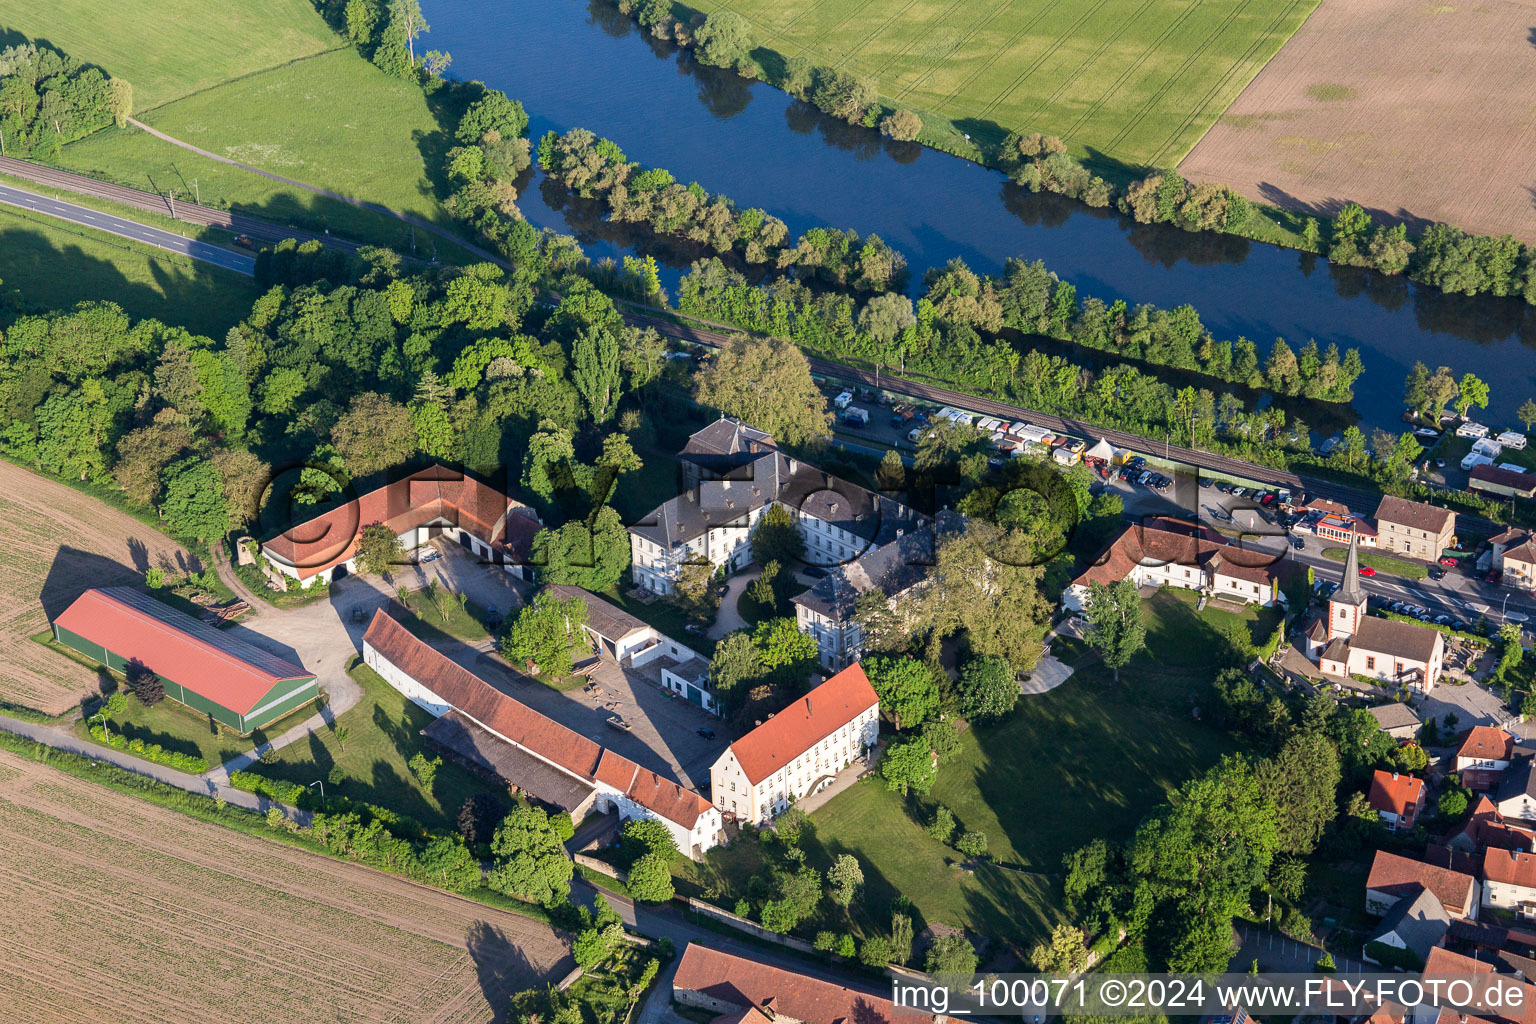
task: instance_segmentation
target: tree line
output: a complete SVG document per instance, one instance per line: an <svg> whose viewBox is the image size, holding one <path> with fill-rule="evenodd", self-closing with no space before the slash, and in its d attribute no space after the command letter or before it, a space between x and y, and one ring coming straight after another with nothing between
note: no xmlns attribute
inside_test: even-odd
<svg viewBox="0 0 1536 1024"><path fill-rule="evenodd" d="M50 160L56 159L62 146L114 123L121 127L132 113L132 90L128 81L109 77L100 68L83 63L51 47L26 42L0 50L0 135L4 138L7 155Z"/></svg>

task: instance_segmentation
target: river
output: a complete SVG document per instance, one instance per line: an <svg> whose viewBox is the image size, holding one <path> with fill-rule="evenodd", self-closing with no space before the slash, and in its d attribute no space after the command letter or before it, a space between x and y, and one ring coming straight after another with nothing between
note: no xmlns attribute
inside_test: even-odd
<svg viewBox="0 0 1536 1024"><path fill-rule="evenodd" d="M1008 257L1039 259L1085 294L1170 307L1190 302L1217 338L1248 336L1265 352L1276 337L1359 348L1366 368L1352 405L1362 425L1398 429L1403 379L1414 360L1476 374L1491 385L1491 407L1478 415L1497 429L1518 428L1513 410L1536 390L1536 310L1517 299L1459 298L1355 268L1337 268L1316 257L1231 237L1146 225L1051 195L1031 195L976 164L835 121L766 85L698 65L670 44L653 40L604 0L428 0L429 45L451 52L456 77L481 80L522 101L531 115L531 136L583 126L618 143L630 158L783 218L793 235L820 224L877 234L906 254L916 288L925 269L959 256L979 272L997 272ZM531 223L576 234L595 257L633 251L627 229L599 222L540 175L518 200ZM672 265L671 281L691 256L645 245ZM1310 424L1335 426L1345 418L1300 411Z"/></svg>

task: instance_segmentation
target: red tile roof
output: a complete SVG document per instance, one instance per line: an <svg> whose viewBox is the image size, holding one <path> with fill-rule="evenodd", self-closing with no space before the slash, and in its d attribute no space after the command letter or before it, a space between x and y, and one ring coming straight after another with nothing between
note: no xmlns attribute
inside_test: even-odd
<svg viewBox="0 0 1536 1024"><path fill-rule="evenodd" d="M1385 494L1377 508L1375 518L1380 523L1386 522L1427 532L1433 536L1441 532L1455 514L1450 510Z"/></svg>
<svg viewBox="0 0 1536 1024"><path fill-rule="evenodd" d="M1274 583L1273 567L1277 557L1269 552L1247 550L1228 544L1221 535L1204 526L1168 517L1150 517L1125 529L1072 584L1085 587L1092 582L1107 584L1124 579L1139 565L1208 565L1220 571L1222 575L1257 583Z"/></svg>
<svg viewBox="0 0 1536 1024"><path fill-rule="evenodd" d="M1446 836L1445 842L1462 837L1475 852L1494 847L1510 850L1531 850L1536 844L1536 832L1507 823L1489 798L1485 795L1479 797L1471 815L1462 826Z"/></svg>
<svg viewBox="0 0 1536 1024"><path fill-rule="evenodd" d="M898 1010L890 1000L812 976L783 969L691 942L682 956L672 983L675 990L700 993L733 1006L758 1008L771 1007L774 1014L813 1024L895 1024L900 1019L916 1020L913 1010ZM921 1015L932 1022L932 1015Z"/></svg>
<svg viewBox="0 0 1536 1024"><path fill-rule="evenodd" d="M1422 887L1433 893L1447 910L1458 915L1467 912L1473 879L1470 875L1403 857L1384 851L1377 851L1365 888L1396 897L1410 897Z"/></svg>
<svg viewBox="0 0 1536 1024"><path fill-rule="evenodd" d="M1502 1003L1511 1009L1503 1014L1488 1009L1479 1014L1458 1014L1454 1007L1442 1007L1437 1018L1437 1024L1493 1024L1497 1022L1516 1022L1528 1024L1536 1020L1536 987L1522 983L1517 1001L1507 987L1521 983L1521 979L1507 977L1500 980L1500 990L1505 993ZM1425 961L1424 979L1443 983L1476 975L1493 975L1498 967L1492 962L1476 959L1438 947L1430 949ZM1473 1001L1480 1001L1483 992L1473 992Z"/></svg>
<svg viewBox="0 0 1536 1024"><path fill-rule="evenodd" d="M292 528L262 545L266 551L296 568L300 578L307 579L354 556L363 527L382 522L398 534L441 518L455 524L488 544L496 543L516 551L530 543L539 526L530 510L491 487L467 475L442 466L433 466L374 490ZM509 514L521 517L508 528Z"/></svg>
<svg viewBox="0 0 1536 1024"><path fill-rule="evenodd" d="M1495 847L1487 850L1484 857L1484 876L1486 880L1529 888L1536 888L1536 854L1526 852L1502 849Z"/></svg>
<svg viewBox="0 0 1536 1024"><path fill-rule="evenodd" d="M1462 743L1458 751L1458 758L1473 758L1481 761L1508 760L1512 757L1514 745L1514 737L1498 728L1486 726L1474 726L1462 735Z"/></svg>
<svg viewBox="0 0 1536 1024"><path fill-rule="evenodd" d="M1400 816L1410 815L1410 807L1414 816L1423 808L1424 790L1424 781L1410 775L1376 770L1373 776L1369 797L1371 808Z"/></svg>
<svg viewBox="0 0 1536 1024"><path fill-rule="evenodd" d="M481 726L585 780L610 786L644 807L691 830L712 805L697 794L638 765L510 697L416 637L380 608L364 634L364 642L401 671Z"/></svg>
<svg viewBox="0 0 1536 1024"><path fill-rule="evenodd" d="M156 673L242 716L252 711L279 682L315 678L302 667L217 629L130 587L116 587L87 590L56 618L53 624L130 661L137 660Z"/></svg>
<svg viewBox="0 0 1536 1024"><path fill-rule="evenodd" d="M732 744L731 749L749 781L755 785L789 763L812 746L871 708L878 705L878 698L860 664L856 663L838 673Z"/></svg>

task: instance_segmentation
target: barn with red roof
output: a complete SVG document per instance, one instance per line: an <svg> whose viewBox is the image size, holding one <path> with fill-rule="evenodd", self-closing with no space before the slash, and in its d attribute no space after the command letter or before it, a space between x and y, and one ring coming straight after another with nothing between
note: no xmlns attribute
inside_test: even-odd
<svg viewBox="0 0 1536 1024"><path fill-rule="evenodd" d="M316 677L301 666L215 628L140 591L125 586L87 590L52 622L54 640L116 670L127 672L136 663L161 678L166 695L242 734L263 727L318 697Z"/></svg>

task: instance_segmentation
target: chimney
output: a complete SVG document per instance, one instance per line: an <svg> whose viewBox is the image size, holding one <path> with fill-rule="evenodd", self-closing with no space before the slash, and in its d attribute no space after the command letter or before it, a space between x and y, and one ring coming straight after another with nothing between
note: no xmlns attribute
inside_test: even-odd
<svg viewBox="0 0 1536 1024"><path fill-rule="evenodd" d="M813 714L812 702L810 697L806 697L805 700L806 711L808 715Z"/></svg>

